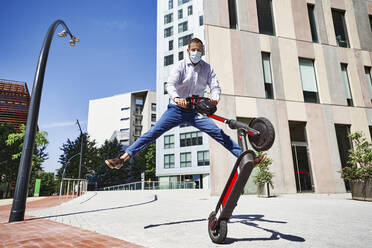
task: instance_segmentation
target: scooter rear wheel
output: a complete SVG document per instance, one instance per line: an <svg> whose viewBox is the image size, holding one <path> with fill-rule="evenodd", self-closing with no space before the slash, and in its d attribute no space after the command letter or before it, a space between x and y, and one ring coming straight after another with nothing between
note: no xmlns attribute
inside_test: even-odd
<svg viewBox="0 0 372 248"><path fill-rule="evenodd" d="M209 216L208 219L208 232L211 239L213 243L221 244L223 243L227 235L227 221L225 220L221 220L220 223L215 223L217 222L216 215L215 211L212 211Z"/></svg>
<svg viewBox="0 0 372 248"><path fill-rule="evenodd" d="M259 117L252 120L249 125L251 128L256 130L260 132L261 133L257 136L248 136L249 141L253 148L257 151L266 151L270 149L274 142L275 138L275 131L273 126L271 122L266 118L262 117Z"/></svg>

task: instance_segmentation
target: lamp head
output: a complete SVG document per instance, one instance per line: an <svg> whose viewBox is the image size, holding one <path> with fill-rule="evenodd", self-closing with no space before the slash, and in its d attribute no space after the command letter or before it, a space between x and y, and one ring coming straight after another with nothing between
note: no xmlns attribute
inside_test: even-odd
<svg viewBox="0 0 372 248"><path fill-rule="evenodd" d="M66 37L67 35L66 31L64 30L56 35L60 36L58 37Z"/></svg>
<svg viewBox="0 0 372 248"><path fill-rule="evenodd" d="M75 46L75 41L71 39L69 43L70 43L70 46Z"/></svg>
<svg viewBox="0 0 372 248"><path fill-rule="evenodd" d="M81 41L77 38L73 36L72 39L74 42L78 42Z"/></svg>

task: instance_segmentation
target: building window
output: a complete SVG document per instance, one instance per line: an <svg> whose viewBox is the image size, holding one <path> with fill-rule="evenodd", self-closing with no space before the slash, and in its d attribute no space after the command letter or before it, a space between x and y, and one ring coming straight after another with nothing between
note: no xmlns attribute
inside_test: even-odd
<svg viewBox="0 0 372 248"><path fill-rule="evenodd" d="M169 27L165 29L164 30L164 35L165 39L167 37L169 37L173 35L173 27Z"/></svg>
<svg viewBox="0 0 372 248"><path fill-rule="evenodd" d="M165 169L170 168L174 168L175 163L174 162L174 154L165 154L164 157L164 167Z"/></svg>
<svg viewBox="0 0 372 248"><path fill-rule="evenodd" d="M168 0L168 7L169 11L171 9L173 9L173 0Z"/></svg>
<svg viewBox="0 0 372 248"><path fill-rule="evenodd" d="M173 13L171 13L164 16L164 24L167 24L172 22L173 20Z"/></svg>
<svg viewBox="0 0 372 248"><path fill-rule="evenodd" d="M129 117L125 117L123 118L119 119L122 121L129 120Z"/></svg>
<svg viewBox="0 0 372 248"><path fill-rule="evenodd" d="M122 110L121 111L129 110L129 107L124 107L120 109Z"/></svg>
<svg viewBox="0 0 372 248"><path fill-rule="evenodd" d="M188 17L189 16L193 14L193 7L191 4L190 7L189 5L187 9L188 13Z"/></svg>
<svg viewBox="0 0 372 248"><path fill-rule="evenodd" d="M181 128L191 126L189 124L183 123L185 124L181 124L179 127Z"/></svg>
<svg viewBox="0 0 372 248"><path fill-rule="evenodd" d="M164 82L164 95L168 93L167 90L167 82Z"/></svg>
<svg viewBox="0 0 372 248"><path fill-rule="evenodd" d="M135 119L135 125L141 125L142 117L140 116L136 116Z"/></svg>
<svg viewBox="0 0 372 248"><path fill-rule="evenodd" d="M173 50L173 40L169 40L168 45L168 47L169 51Z"/></svg>
<svg viewBox="0 0 372 248"><path fill-rule="evenodd" d="M152 111L156 111L156 103L152 103L151 105L151 109Z"/></svg>
<svg viewBox="0 0 372 248"><path fill-rule="evenodd" d="M120 129L120 132L125 132L129 130L129 128L124 128Z"/></svg>
<svg viewBox="0 0 372 248"><path fill-rule="evenodd" d="M271 71L270 54L268 53L264 53L263 51L262 56L262 63L264 76L265 92L265 97L268 99L272 99L274 98L273 89L272 75Z"/></svg>
<svg viewBox="0 0 372 248"><path fill-rule="evenodd" d="M180 147L185 147L190 146L201 145L203 144L202 137L202 133L199 131L195 132L181 133L180 136Z"/></svg>
<svg viewBox="0 0 372 248"><path fill-rule="evenodd" d="M372 33L372 15L369 15L369 19L371 31Z"/></svg>
<svg viewBox="0 0 372 248"><path fill-rule="evenodd" d="M187 35L179 38L178 43L178 47L182 47L188 45L189 41L192 39L193 35L194 34L189 34L191 35Z"/></svg>
<svg viewBox="0 0 372 248"><path fill-rule="evenodd" d="M228 0L228 6L229 16L230 28L233 29L238 29L237 11L236 0Z"/></svg>
<svg viewBox="0 0 372 248"><path fill-rule="evenodd" d="M178 12L178 19L182 19L183 17L183 9L179 9Z"/></svg>
<svg viewBox="0 0 372 248"><path fill-rule="evenodd" d="M156 114L151 114L151 120L152 122L156 122Z"/></svg>
<svg viewBox="0 0 372 248"><path fill-rule="evenodd" d="M179 6L186 3L190 1L191 0L178 0L178 6Z"/></svg>
<svg viewBox="0 0 372 248"><path fill-rule="evenodd" d="M191 152L187 152L185 153L180 153L180 167L191 167Z"/></svg>
<svg viewBox="0 0 372 248"><path fill-rule="evenodd" d="M310 4L307 4L309 20L311 30L312 40L313 42L318 43L318 37L316 27L315 17L314 12L314 5Z"/></svg>
<svg viewBox="0 0 372 248"><path fill-rule="evenodd" d="M118 142L120 142L120 144L125 145L129 144L129 139L122 139Z"/></svg>
<svg viewBox="0 0 372 248"><path fill-rule="evenodd" d="M201 27L204 23L203 20L203 16L199 16L199 24Z"/></svg>
<svg viewBox="0 0 372 248"><path fill-rule="evenodd" d="M341 64L341 70L344 83L345 92L348 106L353 106L353 101L351 92L350 85L348 77L347 68L347 64Z"/></svg>
<svg viewBox="0 0 372 248"><path fill-rule="evenodd" d="M275 35L275 29L273 20L272 7L272 0L256 0L257 8L258 20L259 28L259 32L262 34Z"/></svg>
<svg viewBox="0 0 372 248"><path fill-rule="evenodd" d="M174 135L165 135L164 138L164 149L167 149L174 148Z"/></svg>
<svg viewBox="0 0 372 248"><path fill-rule="evenodd" d="M317 86L316 77L314 68L314 64L313 60L307 59L301 59L300 57L299 61L300 69L302 84L304 100L306 102L312 102L319 103L318 91Z"/></svg>
<svg viewBox="0 0 372 248"><path fill-rule="evenodd" d="M140 136L141 134L142 127L135 127L135 131L134 136Z"/></svg>
<svg viewBox="0 0 372 248"><path fill-rule="evenodd" d="M338 46L343 47L349 47L349 44L347 31L345 19L345 11L343 11L332 9L332 15L335 32L336 38L336 40L338 44Z"/></svg>
<svg viewBox="0 0 372 248"><path fill-rule="evenodd" d="M370 70L371 72L371 67L365 67L365 72L366 82L369 89L370 97L372 103L372 82L371 75Z"/></svg>
<svg viewBox="0 0 372 248"><path fill-rule="evenodd" d="M169 55L164 57L164 66L167 66L173 64L173 54Z"/></svg>
<svg viewBox="0 0 372 248"><path fill-rule="evenodd" d="M188 30L188 23L187 21L179 24L178 25L178 33L180 33Z"/></svg>
<svg viewBox="0 0 372 248"><path fill-rule="evenodd" d="M198 166L209 166L210 164L209 151L199 151L197 152Z"/></svg>
<svg viewBox="0 0 372 248"><path fill-rule="evenodd" d="M179 51L178 58L179 60L183 60L184 56L184 52L182 50L180 53Z"/></svg>

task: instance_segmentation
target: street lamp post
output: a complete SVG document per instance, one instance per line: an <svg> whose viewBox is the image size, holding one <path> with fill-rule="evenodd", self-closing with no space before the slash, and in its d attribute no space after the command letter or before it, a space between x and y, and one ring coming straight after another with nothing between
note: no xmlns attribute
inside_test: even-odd
<svg viewBox="0 0 372 248"><path fill-rule="evenodd" d="M48 55L53 36L58 25L62 25L65 30L57 35L61 37L66 37L67 33L71 37L70 44L72 46L80 40L72 35L65 23L61 20L56 20L49 28L43 42L34 79L32 94L29 109L27 121L26 130L18 174L14 197L9 219L9 222L23 221L25 212L26 204L27 192L30 175L32 160L32 156L34 148L36 131L39 112L41 95Z"/></svg>

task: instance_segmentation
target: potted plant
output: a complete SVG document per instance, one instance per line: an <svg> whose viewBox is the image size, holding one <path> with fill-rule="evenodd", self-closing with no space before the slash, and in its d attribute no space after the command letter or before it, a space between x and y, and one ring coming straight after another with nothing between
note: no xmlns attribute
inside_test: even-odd
<svg viewBox="0 0 372 248"><path fill-rule="evenodd" d="M272 179L274 175L273 174L273 173L269 171L269 166L272 164L273 160L268 157L262 162L263 163L257 165L258 172L254 177L254 182L257 186L257 193L258 197L270 197L270 185L273 190L273 184ZM258 157L259 156L263 153L258 153Z"/></svg>
<svg viewBox="0 0 372 248"><path fill-rule="evenodd" d="M372 145L364 136L362 132L356 132L349 134L353 147L349 151L349 158L348 163L350 166L343 168L341 172L341 176L344 180L348 180L350 183L352 198L356 200L372 201Z"/></svg>

